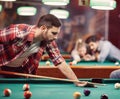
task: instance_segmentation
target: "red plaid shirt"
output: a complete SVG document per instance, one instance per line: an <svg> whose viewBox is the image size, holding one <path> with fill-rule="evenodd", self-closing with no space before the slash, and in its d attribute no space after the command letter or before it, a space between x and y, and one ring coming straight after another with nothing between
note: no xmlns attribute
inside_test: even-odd
<svg viewBox="0 0 120 99"><path fill-rule="evenodd" d="M0 66L5 66L6 64L6 67L8 63L15 60L17 58L22 54L24 53L24 51L28 49L31 45L33 40L34 34L35 33L31 30L36 26L24 24L17 24L15 25L11 25L8 27L2 30L0 30ZM38 52L31 55L27 58L24 61L22 65L23 68L24 66L24 72L26 73L35 74L37 70L39 64L39 60L40 61L43 54L44 50L46 50L54 64L54 65L58 65L59 64L63 61L64 61L64 60L55 42L56 41L54 41L50 43L49 44L44 41L43 40L40 44L40 48Z"/></svg>

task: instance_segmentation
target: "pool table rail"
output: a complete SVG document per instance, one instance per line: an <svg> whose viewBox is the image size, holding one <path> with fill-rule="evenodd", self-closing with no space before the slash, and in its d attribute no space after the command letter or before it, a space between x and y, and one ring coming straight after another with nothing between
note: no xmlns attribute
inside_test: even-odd
<svg viewBox="0 0 120 99"><path fill-rule="evenodd" d="M70 66L77 76L79 78L109 78L110 73L114 70L120 69L120 66ZM60 78L65 78L65 77L60 71L57 67L53 66L39 66L38 70L37 71L38 76L39 75L48 76Z"/></svg>

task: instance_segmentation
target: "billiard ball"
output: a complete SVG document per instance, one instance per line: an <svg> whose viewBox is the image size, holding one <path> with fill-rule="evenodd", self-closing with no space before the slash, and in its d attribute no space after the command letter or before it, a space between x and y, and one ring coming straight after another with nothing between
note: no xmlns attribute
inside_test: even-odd
<svg viewBox="0 0 120 99"><path fill-rule="evenodd" d="M77 63L77 61L75 60L71 62L73 63L72 64L76 65Z"/></svg>
<svg viewBox="0 0 120 99"><path fill-rule="evenodd" d="M102 94L101 97L101 99L108 99L108 95L106 94Z"/></svg>
<svg viewBox="0 0 120 99"><path fill-rule="evenodd" d="M28 91L24 91L24 98L26 99L30 99L32 95L32 92Z"/></svg>
<svg viewBox="0 0 120 99"><path fill-rule="evenodd" d="M3 92L4 96L9 97L11 95L12 91L10 89L6 88L6 90L5 88Z"/></svg>
<svg viewBox="0 0 120 99"><path fill-rule="evenodd" d="M71 62L69 62L69 65L72 66L74 64Z"/></svg>
<svg viewBox="0 0 120 99"><path fill-rule="evenodd" d="M84 89L84 91L83 92L85 96L89 96L91 92L90 91L89 89Z"/></svg>
<svg viewBox="0 0 120 99"><path fill-rule="evenodd" d="M50 61L46 61L46 65L49 66L50 66Z"/></svg>
<svg viewBox="0 0 120 99"><path fill-rule="evenodd" d="M24 84L23 86L23 90L26 91L30 89L30 88L29 84Z"/></svg>
<svg viewBox="0 0 120 99"><path fill-rule="evenodd" d="M119 66L119 62L115 62L115 66Z"/></svg>
<svg viewBox="0 0 120 99"><path fill-rule="evenodd" d="M120 83L115 83L114 86L115 89L120 89Z"/></svg>
<svg viewBox="0 0 120 99"><path fill-rule="evenodd" d="M81 93L79 92L74 92L73 97L74 95L74 99L80 99L81 97Z"/></svg>

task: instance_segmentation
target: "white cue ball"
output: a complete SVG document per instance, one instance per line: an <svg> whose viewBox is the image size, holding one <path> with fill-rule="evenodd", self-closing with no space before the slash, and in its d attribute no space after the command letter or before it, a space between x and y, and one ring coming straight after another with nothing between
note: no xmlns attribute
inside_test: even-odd
<svg viewBox="0 0 120 99"><path fill-rule="evenodd" d="M120 83L115 83L114 88L116 89L120 89Z"/></svg>
<svg viewBox="0 0 120 99"><path fill-rule="evenodd" d="M50 61L46 61L46 65L49 66L50 66Z"/></svg>
<svg viewBox="0 0 120 99"><path fill-rule="evenodd" d="M73 60L72 63L74 65L78 64L77 63L77 61Z"/></svg>
<svg viewBox="0 0 120 99"><path fill-rule="evenodd" d="M119 62L115 62L115 66L119 66Z"/></svg>

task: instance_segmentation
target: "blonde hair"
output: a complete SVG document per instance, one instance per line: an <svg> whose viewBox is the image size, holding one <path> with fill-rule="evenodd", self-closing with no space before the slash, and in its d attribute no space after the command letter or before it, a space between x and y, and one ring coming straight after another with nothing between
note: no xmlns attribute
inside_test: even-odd
<svg viewBox="0 0 120 99"><path fill-rule="evenodd" d="M83 40L82 39L78 39L76 42L75 49L77 49L77 50L82 47L86 46Z"/></svg>

